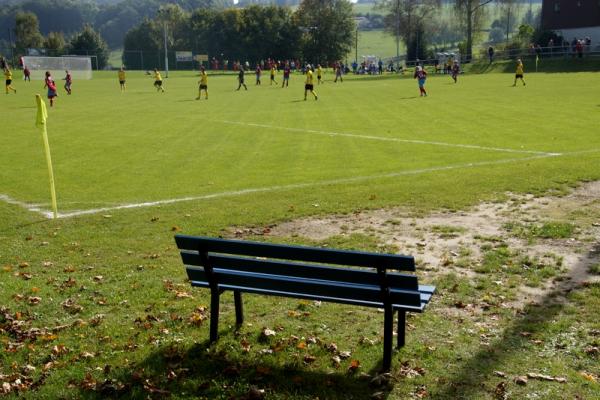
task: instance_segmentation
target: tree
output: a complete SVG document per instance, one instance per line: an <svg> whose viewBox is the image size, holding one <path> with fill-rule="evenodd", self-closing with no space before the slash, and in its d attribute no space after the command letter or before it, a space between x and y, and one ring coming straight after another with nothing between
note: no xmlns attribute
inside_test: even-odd
<svg viewBox="0 0 600 400"><path fill-rule="evenodd" d="M107 64L109 52L108 47L106 43L99 33L94 30L89 24L85 24L83 30L75 34L71 39L68 48L70 54L79 55L94 55L97 57L98 67L100 69L104 68Z"/></svg>
<svg viewBox="0 0 600 400"><path fill-rule="evenodd" d="M463 19L463 24L465 28L466 37L465 56L465 61L469 62L472 58L473 36L473 32L480 28L483 18L483 6L484 6L492 2L494 0L455 0L455 7L456 11Z"/></svg>
<svg viewBox="0 0 600 400"><path fill-rule="evenodd" d="M63 55L65 50L66 44L64 36L62 32L50 32L45 39L43 45L46 50L50 56L58 56Z"/></svg>
<svg viewBox="0 0 600 400"><path fill-rule="evenodd" d="M427 22L429 18L440 5L440 0L381 0L377 3L379 8L388 12L384 19L385 30L396 37L397 54L399 51L399 41L403 40L407 48L407 58L413 60L418 58L422 59L427 57L427 38L430 31L427 26Z"/></svg>
<svg viewBox="0 0 600 400"><path fill-rule="evenodd" d="M303 0L295 14L296 25L303 33L300 46L303 57L311 62L324 64L330 61L341 60L352 49L355 27L353 19L352 4L346 0Z"/></svg>
<svg viewBox="0 0 600 400"><path fill-rule="evenodd" d="M161 48L161 35L162 31L156 23L150 19L146 18L137 26L129 30L126 34L124 40L124 50L122 59L125 66L129 69L146 69L146 64L151 60L153 67L159 65L154 62L160 58L154 58L148 61L148 56L143 57L144 53L150 52L154 55L158 55Z"/></svg>
<svg viewBox="0 0 600 400"><path fill-rule="evenodd" d="M39 24L37 16L30 12L18 12L15 17L15 42L17 53L24 54L28 48L40 48L43 43L43 37L39 30Z"/></svg>

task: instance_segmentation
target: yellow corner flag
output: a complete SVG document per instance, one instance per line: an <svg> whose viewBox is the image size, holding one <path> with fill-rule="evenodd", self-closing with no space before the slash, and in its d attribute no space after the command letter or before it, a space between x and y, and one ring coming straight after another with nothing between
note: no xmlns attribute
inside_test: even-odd
<svg viewBox="0 0 600 400"><path fill-rule="evenodd" d="M36 126L41 129L43 141L49 176L53 216L56 220L58 216L56 195L53 172L50 149L47 132L46 121L48 116L46 106L40 95L38 93L36 96L37 109L36 122Z"/></svg>

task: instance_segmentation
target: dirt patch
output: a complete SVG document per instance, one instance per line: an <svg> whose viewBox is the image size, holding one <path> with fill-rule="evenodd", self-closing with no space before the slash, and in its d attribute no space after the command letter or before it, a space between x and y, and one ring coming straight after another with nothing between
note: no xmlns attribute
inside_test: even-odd
<svg viewBox="0 0 600 400"><path fill-rule="evenodd" d="M566 291L584 282L596 280L598 276L589 275L588 267L600 261L600 182L589 182L579 186L567 195L559 197L554 196L538 197L508 193L508 201L500 203L483 203L464 211L456 212L433 212L428 215L416 217L409 209L397 208L363 211L348 215L333 215L328 217L299 219L262 229L235 229L230 232L231 236L241 237L259 234L275 237L302 237L321 242L333 236L343 236L359 233L376 237L378 242L398 249L399 253L414 255L420 275L433 275L452 271L463 276L473 278L485 272L481 270L487 252L500 246L515 255L526 264L533 261L537 267L547 264L560 269L560 279L545 279L537 285L521 287L524 301L533 301L558 285ZM509 226L532 227L543 225L546 221L559 221L576 227L568 237L541 237L511 230ZM525 271L528 265L522 265Z"/></svg>

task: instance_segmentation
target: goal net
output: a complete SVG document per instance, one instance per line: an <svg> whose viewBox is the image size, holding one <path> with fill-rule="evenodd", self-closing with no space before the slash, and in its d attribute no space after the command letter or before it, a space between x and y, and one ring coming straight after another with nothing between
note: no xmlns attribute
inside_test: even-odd
<svg viewBox="0 0 600 400"><path fill-rule="evenodd" d="M79 56L52 57L38 56L24 56L23 61L24 66L30 70L32 79L44 80L45 76L45 72L49 70L55 79L64 75L67 69L74 79L92 79L92 68L91 57Z"/></svg>

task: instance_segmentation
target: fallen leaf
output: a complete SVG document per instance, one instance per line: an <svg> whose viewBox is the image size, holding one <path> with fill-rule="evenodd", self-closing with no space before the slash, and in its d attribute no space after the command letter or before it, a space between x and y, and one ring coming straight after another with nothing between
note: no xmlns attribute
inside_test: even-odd
<svg viewBox="0 0 600 400"><path fill-rule="evenodd" d="M567 382L566 378L562 377L555 377L547 375L535 373L528 373L527 376L530 379L534 379L548 381L553 381L561 383L565 383Z"/></svg>
<svg viewBox="0 0 600 400"><path fill-rule="evenodd" d="M391 373L387 372L385 373L379 374L372 378L370 382L372 386L380 387L388 384L390 381L392 377Z"/></svg>
<svg viewBox="0 0 600 400"><path fill-rule="evenodd" d="M515 376L514 382L518 385L525 386L526 384L527 386L528 380L527 376L517 376L516 378Z"/></svg>
<svg viewBox="0 0 600 400"><path fill-rule="evenodd" d="M335 343L331 343L327 345L326 348L329 352L333 352L331 353L337 352L338 348L336 344Z"/></svg>
<svg viewBox="0 0 600 400"><path fill-rule="evenodd" d="M269 337L277 335L275 334L277 333L273 330L267 328L263 328L261 335L264 337Z"/></svg>
<svg viewBox="0 0 600 400"><path fill-rule="evenodd" d="M29 297L28 298L28 303L31 305L36 305L40 303L42 299L41 297L31 296Z"/></svg>
<svg viewBox="0 0 600 400"><path fill-rule="evenodd" d="M352 361L351 359L350 365L348 369L349 371L353 372L357 370L360 366L360 361L355 359L353 359Z"/></svg>
<svg viewBox="0 0 600 400"><path fill-rule="evenodd" d="M349 351L344 351L339 353L339 357L342 359L346 359L351 357L351 352Z"/></svg>
<svg viewBox="0 0 600 400"><path fill-rule="evenodd" d="M316 359L316 357L311 355L305 355L303 361L308 364L314 362Z"/></svg>
<svg viewBox="0 0 600 400"><path fill-rule="evenodd" d="M189 293L185 291L176 291L175 296L177 299L188 298L193 298L193 296Z"/></svg>
<svg viewBox="0 0 600 400"><path fill-rule="evenodd" d="M589 381L593 382L597 382L597 378L593 375L583 371L581 371L580 374L583 378Z"/></svg>
<svg viewBox="0 0 600 400"><path fill-rule="evenodd" d="M507 389L507 385L505 381L498 383L494 391L495 399L500 400L506 400L508 399L508 395L506 389Z"/></svg>
<svg viewBox="0 0 600 400"><path fill-rule="evenodd" d="M425 386L420 386L415 392L415 396L418 398L424 398L428 396L428 393Z"/></svg>

